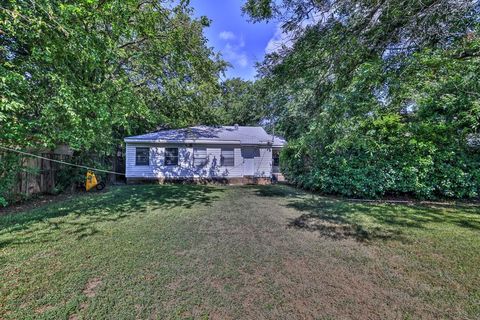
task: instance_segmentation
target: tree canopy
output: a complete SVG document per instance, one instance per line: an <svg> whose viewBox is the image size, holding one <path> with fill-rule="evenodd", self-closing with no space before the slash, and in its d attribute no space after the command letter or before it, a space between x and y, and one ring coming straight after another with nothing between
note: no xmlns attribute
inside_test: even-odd
<svg viewBox="0 0 480 320"><path fill-rule="evenodd" d="M263 81L268 83L267 101L276 122L277 132L283 132L290 144L282 155L284 171L290 181L307 188L350 196L375 197L391 194L410 194L421 198L446 197L478 197L480 183L479 150L468 145L468 139L477 134L480 117L479 83L480 71L479 1L458 1L440 0L418 1L381 0L375 1L356 0L316 1L290 0L278 1L248 0L243 9L255 20L276 19L282 22L284 32L292 40L265 58L259 69Z"/></svg>
<svg viewBox="0 0 480 320"><path fill-rule="evenodd" d="M264 121L266 116L265 109L261 98L262 96L262 81L251 82L253 81L246 81L239 78L226 79L221 84L221 92L216 103L214 105L219 123L230 125L236 124L243 125L258 125Z"/></svg>
<svg viewBox="0 0 480 320"><path fill-rule="evenodd" d="M51 0L30 1L8 0L3 2L0 14L1 28L0 75L1 96L0 115L0 142L13 146L40 146L51 147L61 143L66 144L76 150L88 150L92 148L108 148L118 143L118 139L128 134L155 129L156 125L177 126L212 121L211 104L219 89L218 78L225 65L206 44L203 29L209 22L207 18L193 19L191 8L184 2L128 0L124 1L90 0L70 2Z"/></svg>

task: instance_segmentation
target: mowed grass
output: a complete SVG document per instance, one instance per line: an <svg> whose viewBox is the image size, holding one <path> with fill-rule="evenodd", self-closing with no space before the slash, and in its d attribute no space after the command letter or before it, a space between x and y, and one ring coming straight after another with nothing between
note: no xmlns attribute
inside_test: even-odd
<svg viewBox="0 0 480 320"><path fill-rule="evenodd" d="M480 208L474 205L446 206L395 205L351 202L308 194L286 186L255 186L233 187L180 185L112 187L108 192L75 198L18 214L0 217L0 319L323 319L400 319L439 318L478 319L480 315Z"/></svg>

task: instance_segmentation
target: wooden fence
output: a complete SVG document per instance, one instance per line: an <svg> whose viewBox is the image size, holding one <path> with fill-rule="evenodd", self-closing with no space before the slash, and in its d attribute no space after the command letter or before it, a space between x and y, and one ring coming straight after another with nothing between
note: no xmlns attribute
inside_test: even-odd
<svg viewBox="0 0 480 320"><path fill-rule="evenodd" d="M43 159L26 157L20 159L23 168L17 175L17 183L14 192L20 194L27 196L38 193L48 193L53 192L56 184L58 171L62 165L60 164ZM42 157L69 162L72 160L70 155L47 153L41 153Z"/></svg>
<svg viewBox="0 0 480 320"><path fill-rule="evenodd" d="M34 194L45 193L50 193L54 192L59 181L59 173L66 168L66 165L40 158L21 157L22 170L17 175L17 182L14 188L13 192L27 197ZM124 160L122 155L114 157L104 157L101 162L102 163L116 172L124 172ZM41 156L50 159L62 161L69 163L77 163L71 155L51 153L42 153ZM125 178L111 174L107 176L107 182L112 183L123 182ZM69 187L73 190L74 184ZM81 168L80 171L86 171Z"/></svg>

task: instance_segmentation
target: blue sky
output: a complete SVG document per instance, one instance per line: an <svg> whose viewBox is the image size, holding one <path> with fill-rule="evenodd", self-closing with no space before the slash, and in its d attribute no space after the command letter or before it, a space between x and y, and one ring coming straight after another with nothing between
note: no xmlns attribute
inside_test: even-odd
<svg viewBox="0 0 480 320"><path fill-rule="evenodd" d="M228 61L232 66L226 73L226 78L239 77L248 80L254 79L256 72L254 66L256 62L262 61L266 51L270 49L280 37L276 22L264 23L256 23L248 22L248 17L243 15L241 10L244 0L191 0L190 4L194 7L196 16L206 16L212 20L211 26L204 31L206 36L209 40L209 45L222 54L224 60Z"/></svg>

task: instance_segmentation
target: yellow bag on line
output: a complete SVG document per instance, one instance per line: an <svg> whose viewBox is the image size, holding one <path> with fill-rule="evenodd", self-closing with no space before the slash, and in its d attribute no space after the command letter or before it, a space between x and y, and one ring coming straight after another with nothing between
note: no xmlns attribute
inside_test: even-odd
<svg viewBox="0 0 480 320"><path fill-rule="evenodd" d="M98 184L97 178L96 177L94 173L95 172L88 170L86 176L86 182L85 187L86 185L86 191L88 191L97 186Z"/></svg>

